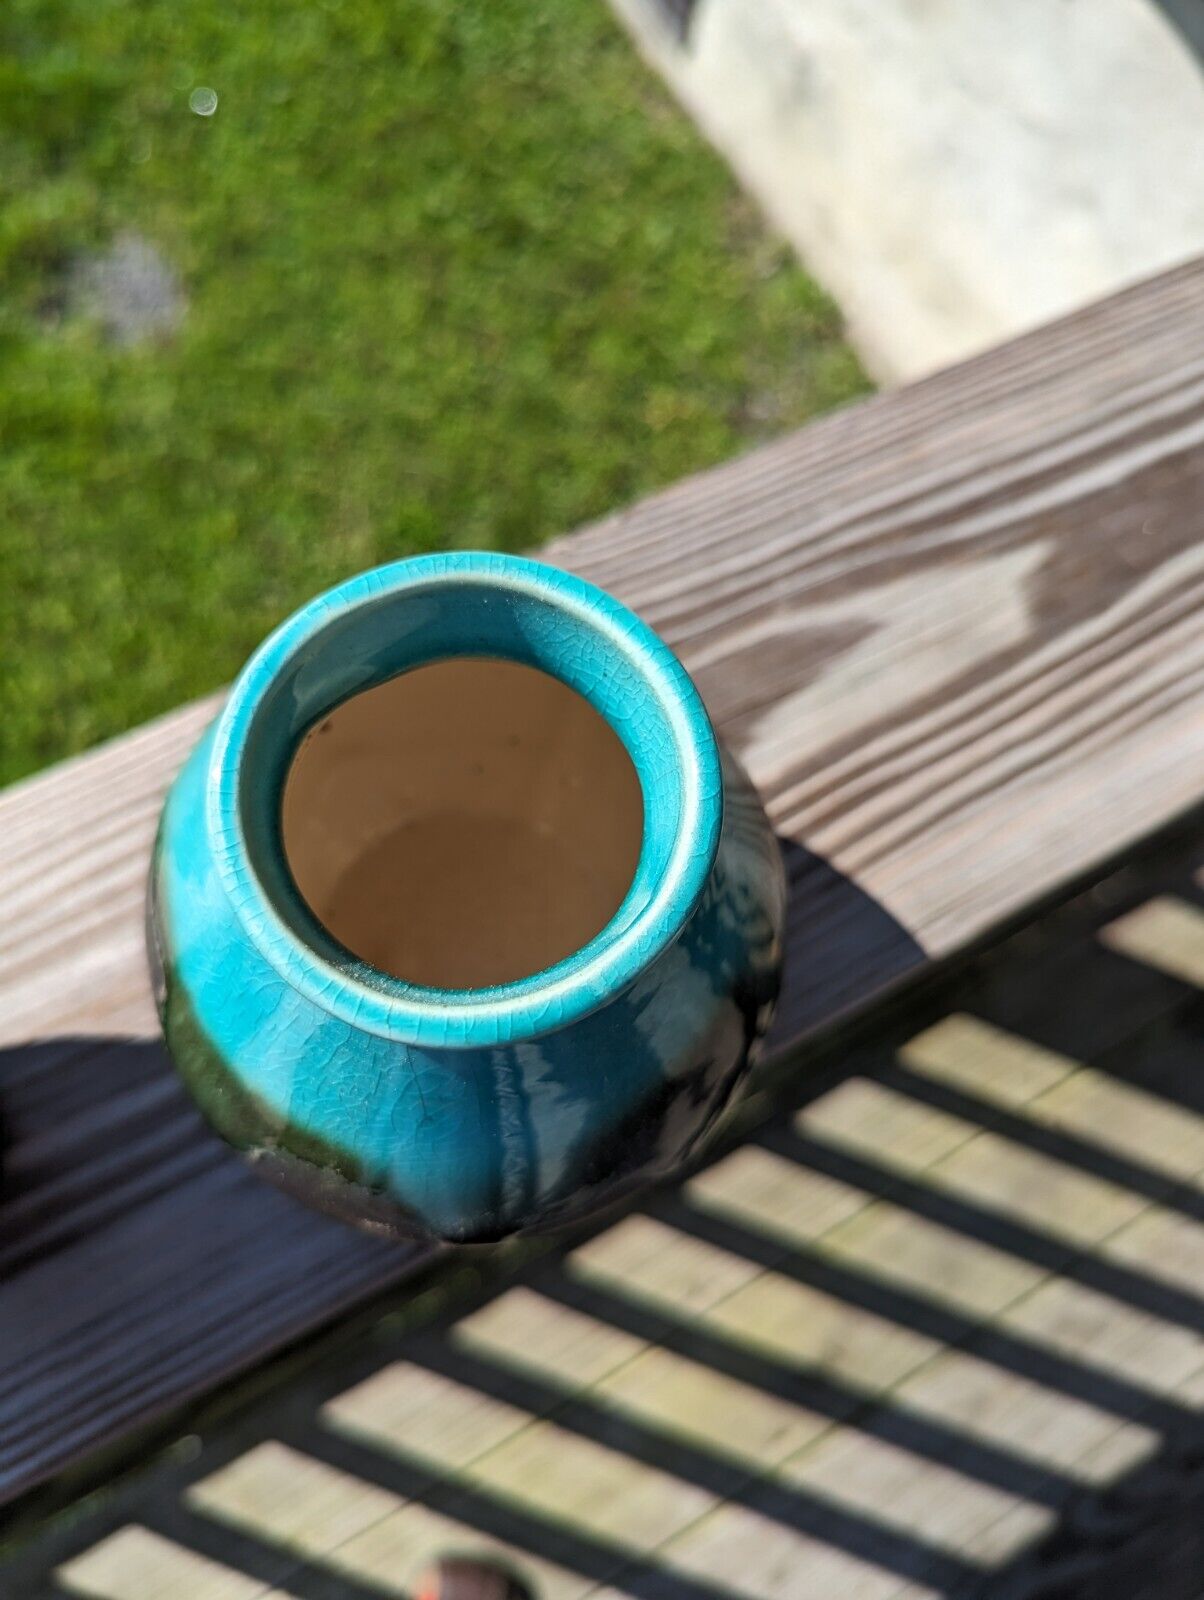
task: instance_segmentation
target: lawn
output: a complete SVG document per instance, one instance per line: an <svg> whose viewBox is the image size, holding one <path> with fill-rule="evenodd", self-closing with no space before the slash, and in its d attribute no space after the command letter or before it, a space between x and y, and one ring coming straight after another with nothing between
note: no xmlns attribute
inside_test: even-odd
<svg viewBox="0 0 1204 1600"><path fill-rule="evenodd" d="M263 633L303 599L353 570L404 554L449 546L521 549L847 399L865 386L833 306L758 221L721 164L639 61L600 0L264 0L246 7L213 0L5 0L0 10L0 627L4 642L0 783L81 748L227 680ZM99 309L88 264L131 237L178 280L178 326L132 342L114 338Z"/></svg>

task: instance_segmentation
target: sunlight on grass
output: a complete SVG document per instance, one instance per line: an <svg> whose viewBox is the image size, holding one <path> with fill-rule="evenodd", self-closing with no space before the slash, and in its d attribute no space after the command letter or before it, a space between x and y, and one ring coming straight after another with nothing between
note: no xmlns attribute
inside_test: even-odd
<svg viewBox="0 0 1204 1600"><path fill-rule="evenodd" d="M637 59L600 0L495 0L453 8L426 0L268 0L257 8L102 0L9 0L0 17L0 611L9 675L0 727L0 782L10 779L221 683L284 613L322 587L370 563L442 546L524 547L797 423L865 387L833 307L756 221L723 167ZM159 305L137 337L140 304ZM105 307L112 286L134 306Z"/></svg>

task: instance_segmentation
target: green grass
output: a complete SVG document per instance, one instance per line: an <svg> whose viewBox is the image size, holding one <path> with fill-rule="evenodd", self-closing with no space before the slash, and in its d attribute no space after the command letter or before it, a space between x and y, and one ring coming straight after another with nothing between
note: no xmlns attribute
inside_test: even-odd
<svg viewBox="0 0 1204 1600"><path fill-rule="evenodd" d="M3 639L0 781L8 781L225 681L268 628L313 592L371 563L444 546L522 548L803 420L865 387L832 305L760 226L722 165L642 66L600 0L267 0L5 0L0 10L0 635ZM131 229L153 242L180 275L189 308L172 338L119 348L71 300L72 265ZM199 85L218 92L216 115L193 115L188 96Z"/></svg>

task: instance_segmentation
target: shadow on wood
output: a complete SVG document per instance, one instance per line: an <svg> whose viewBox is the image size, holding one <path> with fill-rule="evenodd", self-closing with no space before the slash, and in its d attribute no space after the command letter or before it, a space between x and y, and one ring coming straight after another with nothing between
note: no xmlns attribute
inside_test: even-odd
<svg viewBox="0 0 1204 1600"><path fill-rule="evenodd" d="M820 1029L836 1025L845 1014L863 1001L867 991L882 995L924 966L924 950L902 923L856 883L815 852L778 835L789 886L782 995L768 1042L768 1053L796 1046Z"/></svg>
<svg viewBox="0 0 1204 1600"><path fill-rule="evenodd" d="M180 1084L159 1040L63 1036L0 1051L0 1110L6 1137L0 1195L0 1503L129 1427L141 1426L433 1258L430 1247L378 1241L314 1212L270 1186L208 1129ZM853 1000L870 975L879 988L917 967L918 946L893 918L828 864L789 841L781 841L790 883L784 995L774 1039L796 1039L832 1014L834 993ZM25 1397L36 1382L41 1396L36 1412Z"/></svg>
<svg viewBox="0 0 1204 1600"><path fill-rule="evenodd" d="M1200 1248L1204 1105L1197 1073L1204 1027L1204 912L1198 847L1185 864L1181 844L1081 897L978 961L950 998L931 997L850 1053L749 1142L561 1256L544 1257L473 1305L452 1305L446 1324L409 1332L378 1321L371 1335L331 1354L219 1432L196 1458L117 1491L98 1514L57 1529L13 1571L34 1595L58 1564L84 1562L137 1526L176 1562L205 1561L307 1600L374 1600L407 1574L382 1582L390 1517L403 1529L422 1519L445 1554L507 1547L517 1568L554 1562L572 1595L598 1584L635 1600L727 1600L756 1593L773 1560L809 1594L813 1560L833 1600L870 1574L873 1595L907 1585L972 1600L1196 1600L1204 1472L1204 1428L1197 1405L1204 1294L1175 1251ZM0 1070L26 1164L9 1204L29 1203L73 1142L39 1170L37 1140L76 1102L86 1129L105 1100L96 1069L136 1097L170 1074L155 1046L65 1040L55 1051L9 1052ZM788 858L795 903L820 893L841 898L849 961L863 938L884 971L910 960L906 934L822 863L798 851ZM645 1549L602 1505L627 1493L637 1522L647 1504L725 1507L731 1539L689 1554L690 1525ZM381 1524L360 1548L334 1512L325 1546L318 1490L302 1550L290 1535L304 1474L326 1494L370 1498ZM500 1413L516 1436L540 1427L551 1472L490 1469L511 1436L463 1456L464 1418L491 1429ZM616 1343L615 1375L650 1356L662 1380L640 1387L556 1355ZM480 1333L516 1294L539 1311L522 1336ZM30 1436L29 1390L1 1371L0 1406ZM1098 1480L1083 1465L1087 1454L1131 1444ZM422 1410L421 1394L456 1397L445 1427ZM565 1512L558 1483L581 1470L588 1493ZM29 1261L0 1297L0 1317L40 1266ZM49 1371L31 1337L26 1366L44 1393ZM258 1185L243 1219L260 1220L271 1191ZM698 1298L708 1271L727 1276L728 1290ZM930 1387L942 1362L959 1374L951 1390ZM652 1240L652 1250L615 1244L625 1229ZM221 1170L235 1160L199 1130ZM1020 1537L991 1540L1020 1514ZM214 1211L191 1222L201 1232L221 1220ZM839 1217L812 1221L836 1196ZM810 1443L788 1443L804 1420Z"/></svg>

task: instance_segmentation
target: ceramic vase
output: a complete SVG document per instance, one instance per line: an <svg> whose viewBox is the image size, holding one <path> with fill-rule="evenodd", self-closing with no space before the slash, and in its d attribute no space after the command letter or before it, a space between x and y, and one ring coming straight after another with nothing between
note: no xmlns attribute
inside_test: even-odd
<svg viewBox="0 0 1204 1600"><path fill-rule="evenodd" d="M666 644L618 602L585 582L541 563L495 554L456 553L404 561L359 575L302 608L257 650L170 791L161 817L148 898L149 950L163 1032L176 1065L210 1123L276 1180L332 1212L400 1234L469 1243L570 1221L691 1158L743 1083L777 994L785 887L776 843L751 783L719 745L694 685Z"/></svg>

